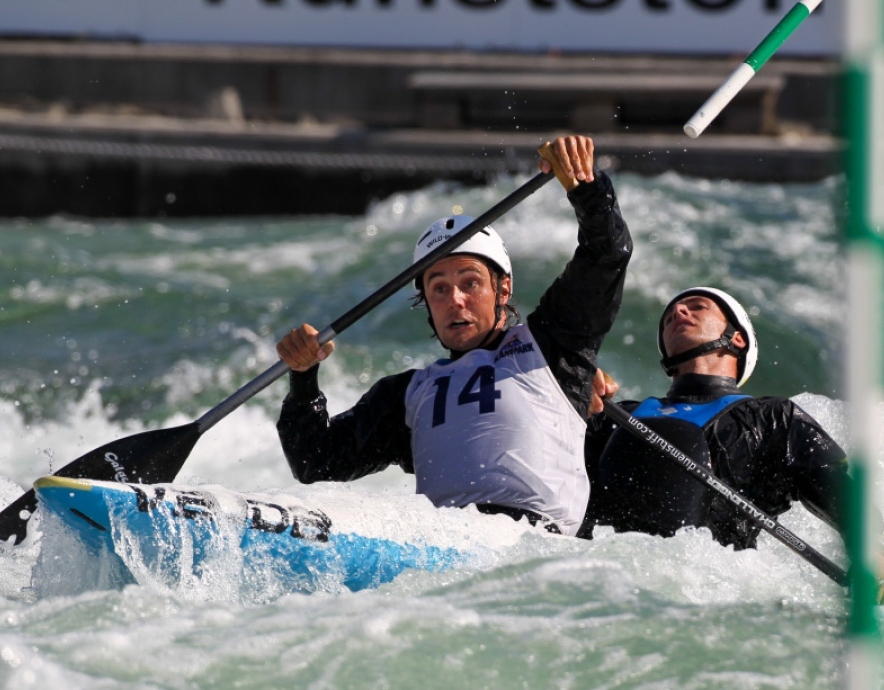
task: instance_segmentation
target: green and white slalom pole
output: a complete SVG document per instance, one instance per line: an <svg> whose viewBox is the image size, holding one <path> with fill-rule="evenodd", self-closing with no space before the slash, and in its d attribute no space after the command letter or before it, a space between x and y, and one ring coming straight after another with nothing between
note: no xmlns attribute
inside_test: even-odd
<svg viewBox="0 0 884 690"><path fill-rule="evenodd" d="M855 480L851 496L846 496L847 545L851 568L851 597L848 615L848 656L845 671L845 689L850 690L868 690L880 687L883 651L878 621L876 560L882 551L881 535L872 533L873 490L876 485L876 469L881 455L879 435L881 404L884 399L884 220L884 12L881 0L845 0L844 130L847 145L846 172L848 187L848 212L843 232L847 243L849 305L847 341L847 364L848 398L851 408L851 469Z"/></svg>
<svg viewBox="0 0 884 690"><path fill-rule="evenodd" d="M684 126L684 131L690 138L696 138L702 133L786 40L823 0L800 0L786 15L690 119Z"/></svg>

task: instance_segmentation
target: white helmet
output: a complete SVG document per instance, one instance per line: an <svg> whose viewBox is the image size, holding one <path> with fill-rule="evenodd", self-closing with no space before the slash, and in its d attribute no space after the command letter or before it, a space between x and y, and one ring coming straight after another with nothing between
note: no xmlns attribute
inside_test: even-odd
<svg viewBox="0 0 884 690"><path fill-rule="evenodd" d="M502 270L504 274L510 277L512 290L512 267L507 250L500 236L490 226L486 226L452 251L451 254L470 254L479 256L491 261ZM422 233L415 246L413 258L413 263L417 262L442 243L471 223L475 219L469 216L459 215L439 219L430 226ZM419 287L420 277L416 281Z"/></svg>
<svg viewBox="0 0 884 690"><path fill-rule="evenodd" d="M719 289L708 287L693 287L679 293L671 299L664 309L658 326L657 341L659 351L663 357L661 363L671 377L674 373L674 365L722 347L730 348L738 357L738 386L742 386L750 377L757 363L758 347L755 331L747 313L740 303L730 295ZM727 329L720 339L699 346L672 358L668 357L663 344L663 317L675 303L689 296L702 296L710 298L719 306L732 327L742 332L747 342L747 346L741 350L729 342L734 333Z"/></svg>

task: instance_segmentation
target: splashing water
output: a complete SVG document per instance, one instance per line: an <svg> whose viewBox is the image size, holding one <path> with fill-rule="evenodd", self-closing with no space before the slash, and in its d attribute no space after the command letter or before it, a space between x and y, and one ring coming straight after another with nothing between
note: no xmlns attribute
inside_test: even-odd
<svg viewBox="0 0 884 690"><path fill-rule="evenodd" d="M165 581L139 566L135 549L126 554L134 577L123 577L111 559L97 560L72 547L64 527L38 514L31 535L21 547L0 546L0 678L6 687L101 688L134 687L487 688L834 688L843 664L844 591L765 533L757 550L736 552L715 545L705 530L684 530L669 540L597 529L594 541L549 538L466 511L443 516L413 495L414 479L393 469L349 485L298 486L291 477L273 428L286 385L278 382L224 420L200 440L175 482L237 495L241 492L306 496L344 505L371 525L407 531L430 544L445 545L456 523L459 536L482 543L486 557L475 565L436 572L409 571L375 589L353 593L332 581L311 595L285 590L269 568L244 569L235 548L215 560L204 576ZM364 217L151 222L57 218L0 223L0 315L5 355L0 370L0 499L8 504L36 478L117 437L187 423L275 362L275 340L304 321L323 328L408 264L416 233L457 206L476 216L525 180L502 178L487 186L467 188L442 183L380 201ZM844 271L836 235L838 180L808 185L759 185L691 180L668 174L654 178L614 175L619 198L636 243L621 314L600 355L601 365L621 383L621 398L639 398L667 388L653 337L661 307L676 289L710 283L730 291L748 307L759 334L760 362L747 393L791 396L849 450L848 408L839 389ZM405 289L344 333L320 377L333 413L348 408L378 377L433 360L439 351L422 314L410 312ZM526 314L574 249L574 215L551 184L494 224L512 253L520 310ZM783 524L836 562L845 562L840 537L799 506L783 516ZM873 489L877 506L884 506L884 489Z"/></svg>

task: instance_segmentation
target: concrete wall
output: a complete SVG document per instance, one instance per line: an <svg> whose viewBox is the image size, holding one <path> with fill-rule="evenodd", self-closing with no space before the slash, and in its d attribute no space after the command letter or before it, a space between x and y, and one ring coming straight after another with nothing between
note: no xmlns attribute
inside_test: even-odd
<svg viewBox="0 0 884 690"><path fill-rule="evenodd" d="M409 76L421 71L547 74L626 74L644 77L651 83L662 75L683 75L686 79L707 77L719 84L737 64L737 60L606 56L565 56L404 51L363 51L143 45L137 44L55 44L0 42L0 103L38 107L54 103L75 110L132 106L154 113L180 117L193 117L210 113L214 101L226 87L236 90L246 119L297 121L308 119L336 123L358 123L368 127L412 127L418 125L418 95L409 85ZM833 103L836 68L831 62L816 60L771 62L757 78L782 77L786 88L777 106L785 118L829 130L833 125ZM511 121L501 112L501 121Z"/></svg>
<svg viewBox="0 0 884 690"><path fill-rule="evenodd" d="M839 142L834 138L837 70L831 62L815 60L772 61L752 84L756 96L741 95L699 140L688 140L680 126L735 66L734 60L580 55L538 55L491 53L250 48L61 42L0 41L0 216L63 213L93 216L360 213L372 199L441 179L481 182L498 173L533 170L537 145L558 130L592 133L607 166L649 175L672 169L686 175L786 181L818 179L837 171ZM456 86L460 75L479 78L479 88L434 91L430 110L426 93L414 89L415 74L441 74ZM573 76L584 82L633 83L629 94L551 86ZM772 106L757 87L763 79L776 86ZM481 86L500 74L517 87ZM663 76L681 82L679 94L663 84Z"/></svg>

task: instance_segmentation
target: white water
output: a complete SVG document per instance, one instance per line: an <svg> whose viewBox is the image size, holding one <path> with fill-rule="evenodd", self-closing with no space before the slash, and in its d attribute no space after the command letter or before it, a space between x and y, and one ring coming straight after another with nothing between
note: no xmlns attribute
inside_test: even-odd
<svg viewBox="0 0 884 690"><path fill-rule="evenodd" d="M40 548L64 538L48 531L0 553L0 683L6 688L445 688L835 688L843 668L845 603L841 588L765 533L756 551L735 552L715 545L704 530L686 531L668 540L598 529L592 542L487 532L491 558L473 568L441 573L410 572L374 591L279 595L230 573L181 587L155 581L121 588L73 547ZM468 211L487 208L516 184L505 180L501 185L462 192L443 186L393 197L358 219L204 223L102 223L55 218L40 226L14 221L0 232L0 274L11 289L0 294L6 360L0 362L0 503L11 501L36 478L117 437L186 423L273 362L273 341L284 329L306 320L322 326L367 294L407 260L414 231L461 203ZM747 392L794 396L847 450L846 405L838 399L842 282L830 196L833 183L793 187L712 183L667 175L648 180L626 176L614 179L636 242L622 314L602 353L602 365L622 382L623 398L649 395L666 387L652 340L660 304L675 290L694 284L716 284L740 295L758 326L763 358ZM175 483L219 485L235 491L304 491L291 478L273 428L285 385L278 382L201 437ZM333 412L348 408L376 377L430 358L437 350L418 317L397 296L346 334L321 376ZM573 241L573 220L554 190L546 190L494 225L510 243L524 313L559 268ZM384 519L399 520L433 544L433 509L413 499L414 480L394 468L350 485L313 487L343 502L357 500ZM841 539L799 506L783 516L782 523L830 558L843 564ZM488 517L464 513L456 518L477 526ZM884 488L874 488L875 503L884 507Z"/></svg>
<svg viewBox="0 0 884 690"><path fill-rule="evenodd" d="M513 559L544 557L547 548L556 553L583 554L594 561L601 559L630 579L634 587L685 603L739 603L778 600L841 608L841 592L811 566L765 534L758 550L733 553L730 549L712 548L705 530L686 531L670 541L629 534L615 535L606 528L599 528L594 542L569 541L568 547L522 543ZM176 484L189 485L212 484L240 491L283 491L296 495L318 491L333 501L364 501L379 517L388 514L392 519L414 526L416 535L434 544L432 507L422 499L415 501L413 479L395 468L348 485L325 484L318 487L304 487L293 483L275 437L274 421L259 407L238 410L199 441ZM85 405L72 411L70 427L53 425L49 429L27 428L30 452L20 443L21 454L13 456L20 474L35 474L34 463L46 463L44 440L51 433L54 440L94 438L104 441L140 430L131 426L121 427L102 418L99 412ZM839 536L798 506L780 519L783 524L839 563L844 561ZM850 447L846 432L846 404L823 397L804 393L795 400L820 421L840 444ZM4 574L4 593L9 597L29 600L30 573L24 564L38 552L39 538L30 536L24 548L11 549L11 561L21 566L14 577ZM3 437L20 432L24 426L13 412L3 415ZM2 488L4 502L14 499L20 491L18 485L7 481ZM506 563L512 547L509 534L496 543ZM84 561L82 575L69 574L72 583L83 577L90 564ZM884 503L884 493L879 486L874 493L879 504ZM190 420L173 418L166 427ZM485 516L473 517L481 523Z"/></svg>

